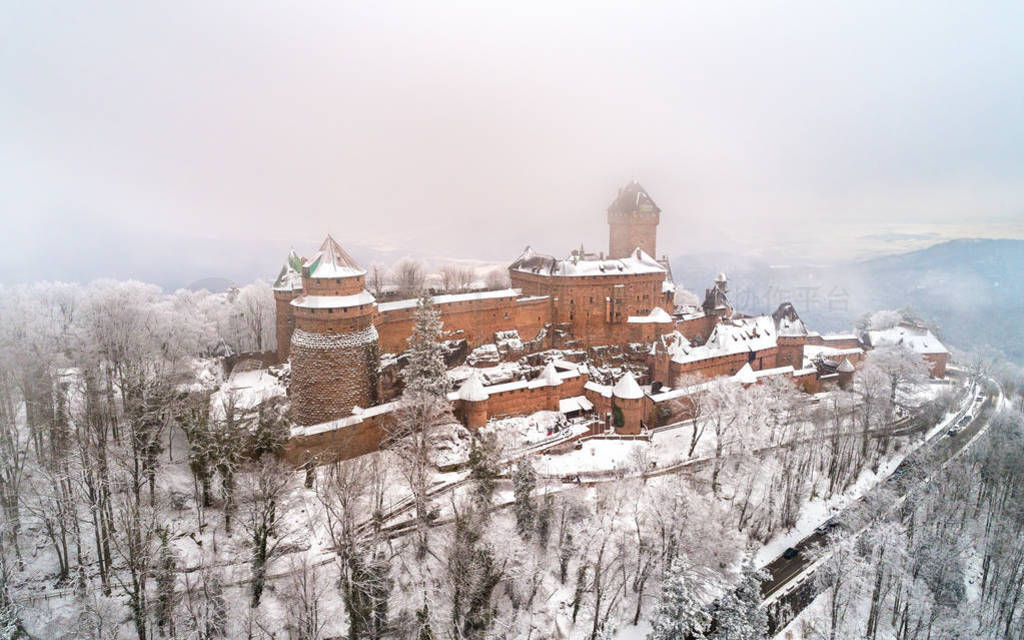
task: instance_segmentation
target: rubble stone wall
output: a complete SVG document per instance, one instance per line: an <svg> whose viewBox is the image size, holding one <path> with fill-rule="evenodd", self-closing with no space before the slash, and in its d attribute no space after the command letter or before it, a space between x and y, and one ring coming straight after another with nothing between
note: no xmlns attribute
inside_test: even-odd
<svg viewBox="0 0 1024 640"><path fill-rule="evenodd" d="M377 331L371 326L352 334L328 335L308 332L297 328L292 337L291 353L292 367L290 391L292 399L293 419L300 425L316 424L351 415L353 406L368 407L376 402L376 385L375 374L378 368Z"/></svg>

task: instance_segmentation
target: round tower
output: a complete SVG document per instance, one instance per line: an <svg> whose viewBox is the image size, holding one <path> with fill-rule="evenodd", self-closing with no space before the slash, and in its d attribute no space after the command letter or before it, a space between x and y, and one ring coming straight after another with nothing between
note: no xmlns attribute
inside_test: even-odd
<svg viewBox="0 0 1024 640"><path fill-rule="evenodd" d="M378 335L372 321L376 312L376 300L365 288L365 273L329 235L318 252L302 264L301 275L303 294L289 303L296 322L290 347L292 408L295 421L303 425L316 424L352 415L353 407L367 407L376 403L377 372L379 368Z"/></svg>
<svg viewBox="0 0 1024 640"><path fill-rule="evenodd" d="M459 389L458 396L463 405L463 415L466 428L475 431L486 424L488 419L487 406L489 396L481 381L479 373L474 371Z"/></svg>
<svg viewBox="0 0 1024 640"><path fill-rule="evenodd" d="M622 426L616 425L616 430L623 434L639 434L641 430L641 423L643 415L643 401L644 395L643 391L632 374L627 371L612 389L613 407L622 413Z"/></svg>
<svg viewBox="0 0 1024 640"><path fill-rule="evenodd" d="M849 388L852 384L855 371L855 368L848 358L844 358L842 362L837 368L838 384L844 390Z"/></svg>
<svg viewBox="0 0 1024 640"><path fill-rule="evenodd" d="M539 378L543 383L545 387L545 409L549 411L559 411L560 407L560 386L563 382L554 367L553 363L549 362L542 372Z"/></svg>
<svg viewBox="0 0 1024 640"><path fill-rule="evenodd" d="M634 181L620 189L616 198L607 209L609 229L609 258L627 258L637 246L652 257L656 258L656 240L657 226L660 220L660 210L649 195L638 182Z"/></svg>
<svg viewBox="0 0 1024 640"><path fill-rule="evenodd" d="M301 276L302 260L293 249L289 254L278 276L273 285L273 292L275 300L275 320L278 364L286 362L289 356L291 338L295 327L295 319L290 302L302 294L302 280Z"/></svg>

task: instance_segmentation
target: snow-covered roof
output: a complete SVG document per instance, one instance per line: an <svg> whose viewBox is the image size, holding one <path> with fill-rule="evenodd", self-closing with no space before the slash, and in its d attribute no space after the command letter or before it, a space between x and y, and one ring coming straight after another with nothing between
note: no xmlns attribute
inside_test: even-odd
<svg viewBox="0 0 1024 640"><path fill-rule="evenodd" d="M456 294L448 294L433 296L434 305L438 305L469 301L508 297L519 298L522 294L521 288L496 290ZM420 298L409 299L379 303L378 308L379 312L384 312L417 307Z"/></svg>
<svg viewBox="0 0 1024 640"><path fill-rule="evenodd" d="M617 398L626 399L638 399L643 397L644 393L631 372L627 371L619 380L612 389L612 395Z"/></svg>
<svg viewBox="0 0 1024 640"><path fill-rule="evenodd" d="M489 396L483 385L479 372L473 372L458 390L458 398L465 401L475 402L487 400Z"/></svg>
<svg viewBox="0 0 1024 640"><path fill-rule="evenodd" d="M868 330L867 335L868 341L872 347L893 346L902 345L919 354L944 354L949 353L942 343L937 339L931 331L926 328L904 323L891 328L879 330Z"/></svg>
<svg viewBox="0 0 1024 640"><path fill-rule="evenodd" d="M667 278L662 284L662 293L675 293L676 289L676 284Z"/></svg>
<svg viewBox="0 0 1024 640"><path fill-rule="evenodd" d="M654 307L647 316L629 316L627 320L628 323L669 323L673 322L672 317L660 307Z"/></svg>
<svg viewBox="0 0 1024 640"><path fill-rule="evenodd" d="M557 372L553 363L549 362L545 367L540 376L541 379L549 386L556 386L562 383L559 373Z"/></svg>
<svg viewBox="0 0 1024 640"><path fill-rule="evenodd" d="M772 315L777 331L777 335L790 337L795 336L806 336L808 333L807 327L799 317L795 309L792 304L788 302L783 302Z"/></svg>
<svg viewBox="0 0 1024 640"><path fill-rule="evenodd" d="M564 414L579 411L591 411L594 407L591 401L584 396L581 395L559 400L559 412Z"/></svg>
<svg viewBox="0 0 1024 640"><path fill-rule="evenodd" d="M355 262L329 234L318 251L304 263L303 268L308 269L308 278L340 278L364 275L365 271L358 266Z"/></svg>
<svg viewBox="0 0 1024 640"><path fill-rule="evenodd" d="M743 367L732 377L737 381L743 384L753 384L757 382L757 378L754 373L754 372L749 363L745 363Z"/></svg>
<svg viewBox="0 0 1024 640"><path fill-rule="evenodd" d="M586 276L610 276L614 275L666 273L665 268L655 259L637 247L628 257L616 259L570 258L561 260L545 255L536 253L532 248L528 247L512 264L510 270L549 276L567 277Z"/></svg>
<svg viewBox="0 0 1024 640"><path fill-rule="evenodd" d="M840 358L844 358L850 356L858 356L863 354L863 349L858 347L846 348L838 348L820 345L804 345L804 354L806 358L815 359L820 357L839 361Z"/></svg>
<svg viewBox="0 0 1024 640"><path fill-rule="evenodd" d="M292 300L290 304L295 307L316 309L333 308L349 308L367 304L371 304L375 302L374 296L365 290L356 294L341 296L304 295Z"/></svg>
<svg viewBox="0 0 1024 640"><path fill-rule="evenodd" d="M302 281L301 277L302 261L301 257L292 248L273 285L273 290L290 291L302 289Z"/></svg>
<svg viewBox="0 0 1024 640"><path fill-rule="evenodd" d="M610 398L612 394L612 389L607 385L603 385L593 381L589 381L584 385L584 389L591 391L599 395Z"/></svg>
<svg viewBox="0 0 1024 640"><path fill-rule="evenodd" d="M629 213L637 211L647 211L660 212L660 210L649 195L637 181L634 180L619 190L615 199L609 206L607 210L611 213Z"/></svg>
<svg viewBox="0 0 1024 640"><path fill-rule="evenodd" d="M744 352L765 350L777 345L774 322L770 316L756 316L758 317L723 321L716 325L705 344L700 346L691 346L683 341L672 346L673 361L679 363L687 363Z"/></svg>
<svg viewBox="0 0 1024 640"><path fill-rule="evenodd" d="M309 436L336 430L359 424L368 418L392 412L399 407L399 401L392 402L365 408L359 412L349 416L326 422L305 426L296 425L291 428L290 433L292 437Z"/></svg>
<svg viewBox="0 0 1024 640"><path fill-rule="evenodd" d="M848 358L844 358L837 370L838 372L847 373L851 373L855 371L854 367Z"/></svg>
<svg viewBox="0 0 1024 640"><path fill-rule="evenodd" d="M762 378L771 377L781 375L792 375L794 372L794 368L787 364L786 366L757 370L753 372L755 377L759 380Z"/></svg>

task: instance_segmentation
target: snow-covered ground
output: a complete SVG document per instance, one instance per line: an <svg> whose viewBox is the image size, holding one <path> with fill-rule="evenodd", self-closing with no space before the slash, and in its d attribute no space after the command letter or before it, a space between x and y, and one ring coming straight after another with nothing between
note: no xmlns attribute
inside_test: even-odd
<svg viewBox="0 0 1024 640"><path fill-rule="evenodd" d="M256 369L239 372L234 372L220 388L212 394L210 402L211 418L216 420L224 418L227 407L233 404L235 410L243 412L253 410L260 404L272 398L286 395L285 387L280 380L266 369Z"/></svg>

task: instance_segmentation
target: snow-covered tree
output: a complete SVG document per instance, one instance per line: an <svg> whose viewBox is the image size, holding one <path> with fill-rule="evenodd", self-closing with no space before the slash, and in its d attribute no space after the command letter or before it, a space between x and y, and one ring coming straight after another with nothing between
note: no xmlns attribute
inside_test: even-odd
<svg viewBox="0 0 1024 640"><path fill-rule="evenodd" d="M757 569L748 555L744 563L739 584L720 598L716 603L713 615L715 622L715 631L708 637L712 640L761 640L768 637L768 620L767 611L760 606L762 601L761 584L770 577L767 572Z"/></svg>
<svg viewBox="0 0 1024 640"><path fill-rule="evenodd" d="M652 631L648 636L648 640L700 640L704 638L710 624L710 616L694 591L694 575L688 560L684 554L679 554L672 561L664 580L658 604L651 618Z"/></svg>
<svg viewBox="0 0 1024 640"><path fill-rule="evenodd" d="M536 507L533 496L536 485L536 473L530 461L524 457L517 463L513 477L514 503L513 507L516 519L517 530L522 537L529 538L534 528L536 517Z"/></svg>

